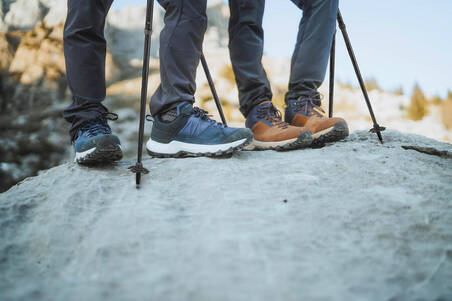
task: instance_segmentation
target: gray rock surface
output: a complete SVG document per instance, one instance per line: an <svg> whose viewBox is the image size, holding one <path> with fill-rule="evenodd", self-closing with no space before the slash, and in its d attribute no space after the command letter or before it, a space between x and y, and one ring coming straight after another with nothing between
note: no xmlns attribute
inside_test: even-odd
<svg viewBox="0 0 452 301"><path fill-rule="evenodd" d="M405 135L395 131L384 132L385 144L380 145L374 134L360 131L354 133L345 141L321 148L286 152L242 152L229 159L146 159L143 164L150 170L140 190L135 189L132 175L127 168L133 161L124 161L115 166L90 169L68 163L43 172L39 176L27 179L0 196L0 300L333 300L452 300L452 160L401 149L402 145L428 146L452 152L452 145L413 135Z"/></svg>

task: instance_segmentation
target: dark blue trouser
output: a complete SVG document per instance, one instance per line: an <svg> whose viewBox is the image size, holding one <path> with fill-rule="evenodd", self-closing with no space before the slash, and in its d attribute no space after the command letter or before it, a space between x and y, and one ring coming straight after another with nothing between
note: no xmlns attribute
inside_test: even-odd
<svg viewBox="0 0 452 301"><path fill-rule="evenodd" d="M64 34L64 51L66 62L67 81L73 96L72 104L63 112L63 117L73 124L70 133L73 139L80 125L87 120L95 118L108 111L101 103L105 97L105 68L106 42L104 36L105 19L113 0L68 0L68 11ZM204 34L207 27L206 4L208 0L157 0L166 9L165 20L165 26L160 35L160 63L161 83L151 100L150 107L153 115L182 101L194 101L196 70L199 62Z"/></svg>
<svg viewBox="0 0 452 301"><path fill-rule="evenodd" d="M105 73L106 43L104 36L105 19L113 0L68 0L68 8L67 17L64 30L64 50L66 66L67 81L73 96L72 104L64 110L63 116L67 121L72 123L70 134L73 140L79 126L87 120L94 119L103 113L109 111L100 103L104 100L106 92Z"/></svg>
<svg viewBox="0 0 452 301"><path fill-rule="evenodd" d="M165 8L165 15L164 19L165 25L160 35L160 71L161 83L152 97L150 103L150 111L153 116L163 110L173 107L178 103L184 101L194 102L194 96L196 89L196 70L199 64L204 36L207 26L207 19L206 10L207 0L159 0L160 4Z"/></svg>
<svg viewBox="0 0 452 301"><path fill-rule="evenodd" d="M263 52L264 36L262 26L265 0L229 0L231 15L229 26L229 47L232 64L238 87L241 112L246 116L253 106L261 102L272 98L271 88L261 61ZM291 70L289 84L289 89L286 95L286 100L293 99L316 92L318 88L324 80L335 27L338 8L338 0L292 0L303 12L303 17L300 22L297 40L291 63Z"/></svg>
<svg viewBox="0 0 452 301"><path fill-rule="evenodd" d="M101 103L105 97L105 65L106 45L104 34L105 19L113 0L68 0L68 12L64 34L64 48L68 84L74 97L71 105L65 110L63 115L66 120L72 123L71 134L73 138L78 127L87 120L95 118L108 110ZM199 62L204 34L207 26L206 7L207 0L158 0L165 9L165 26L160 35L160 63L161 83L151 99L150 106L153 115L182 101L194 101L196 70ZM245 116L254 105L272 97L270 85L261 63L263 48L263 37L262 22L265 0L230 0L231 15L229 32L231 58L238 86L241 111ZM305 11L300 25L296 48L292 59L291 74L287 98L294 98L316 90L324 79L337 11L338 0L292 0Z"/></svg>

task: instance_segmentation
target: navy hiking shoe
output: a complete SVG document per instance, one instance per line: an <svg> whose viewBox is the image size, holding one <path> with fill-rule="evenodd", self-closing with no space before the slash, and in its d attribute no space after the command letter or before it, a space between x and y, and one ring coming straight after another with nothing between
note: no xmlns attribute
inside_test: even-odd
<svg viewBox="0 0 452 301"><path fill-rule="evenodd" d="M155 116L152 129L151 136L146 145L147 150L149 155L156 157L190 157L205 156L212 157L229 155L240 150L251 142L253 137L252 133L249 129L241 128L230 128L209 118L206 111L192 106L189 102L181 102L172 113L174 118L167 119L162 116Z"/></svg>
<svg viewBox="0 0 452 301"><path fill-rule="evenodd" d="M245 150L264 150L271 149L281 151L303 148L311 145L312 141L311 134L307 128L292 126L282 120L280 111L277 110L273 105L271 101L265 101L255 106L248 114L246 120L246 127L250 128L254 135L254 141Z"/></svg>
<svg viewBox="0 0 452 301"><path fill-rule="evenodd" d="M91 165L104 163L108 163L122 159L122 153L120 141L112 132L106 120L115 120L119 117L113 113L102 114L100 118L88 121L82 125L78 131L76 138L73 142L76 155L75 160L77 163L85 165Z"/></svg>

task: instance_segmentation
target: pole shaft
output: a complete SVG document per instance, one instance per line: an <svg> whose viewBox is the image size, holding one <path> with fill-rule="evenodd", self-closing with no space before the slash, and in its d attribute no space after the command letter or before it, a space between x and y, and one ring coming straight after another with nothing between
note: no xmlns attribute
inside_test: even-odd
<svg viewBox="0 0 452 301"><path fill-rule="evenodd" d="M209 85L215 102L221 118L222 122L225 126L227 126L227 122L219 99L216 91L214 83L205 58L204 54L202 52L201 57L201 63L205 72L207 80Z"/></svg>
<svg viewBox="0 0 452 301"><path fill-rule="evenodd" d="M142 159L144 128L145 117L147 97L147 91L149 72L150 50L151 44L152 24L153 14L154 0L148 0L144 33L145 33L144 52L143 58L142 79L141 93L140 114L138 146L137 165L141 165ZM139 170L136 174L136 184L139 185L141 178L141 173Z"/></svg>
<svg viewBox="0 0 452 301"><path fill-rule="evenodd" d="M376 120L370 101L365 84L360 71L354 52L352 47L351 42L346 29L346 26L343 20L340 10L339 9L337 17L340 29L343 35L347 50L351 59L353 66L361 88L363 94L369 111L371 117L374 125L374 129L377 134L380 141L383 142L382 137L380 132L380 128Z"/></svg>
<svg viewBox="0 0 452 301"><path fill-rule="evenodd" d="M336 35L336 31L334 32L330 56L330 71L329 76L330 74L329 83L329 109L328 114L329 112L329 118L333 118L333 110L334 96L335 76L335 55Z"/></svg>

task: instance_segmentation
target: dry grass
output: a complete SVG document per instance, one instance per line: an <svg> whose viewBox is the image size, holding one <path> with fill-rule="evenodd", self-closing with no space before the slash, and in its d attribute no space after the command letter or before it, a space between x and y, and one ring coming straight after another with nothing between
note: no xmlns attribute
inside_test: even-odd
<svg viewBox="0 0 452 301"><path fill-rule="evenodd" d="M417 120L421 120L425 117L424 116L428 114L428 102L425 96L420 88L418 84L416 84L413 91L410 104L407 109L407 117L412 120L417 121Z"/></svg>
<svg viewBox="0 0 452 301"><path fill-rule="evenodd" d="M379 85L376 79L374 78L370 78L365 80L365 86L368 91L376 90L379 91L383 91L383 90Z"/></svg>
<svg viewBox="0 0 452 301"><path fill-rule="evenodd" d="M404 91L402 87L400 85L400 87L394 90L393 92L395 95L402 96L404 95Z"/></svg>
<svg viewBox="0 0 452 301"><path fill-rule="evenodd" d="M446 100L442 102L441 107L441 114L442 122L444 125L448 130L452 130L452 94L451 97L447 98Z"/></svg>

